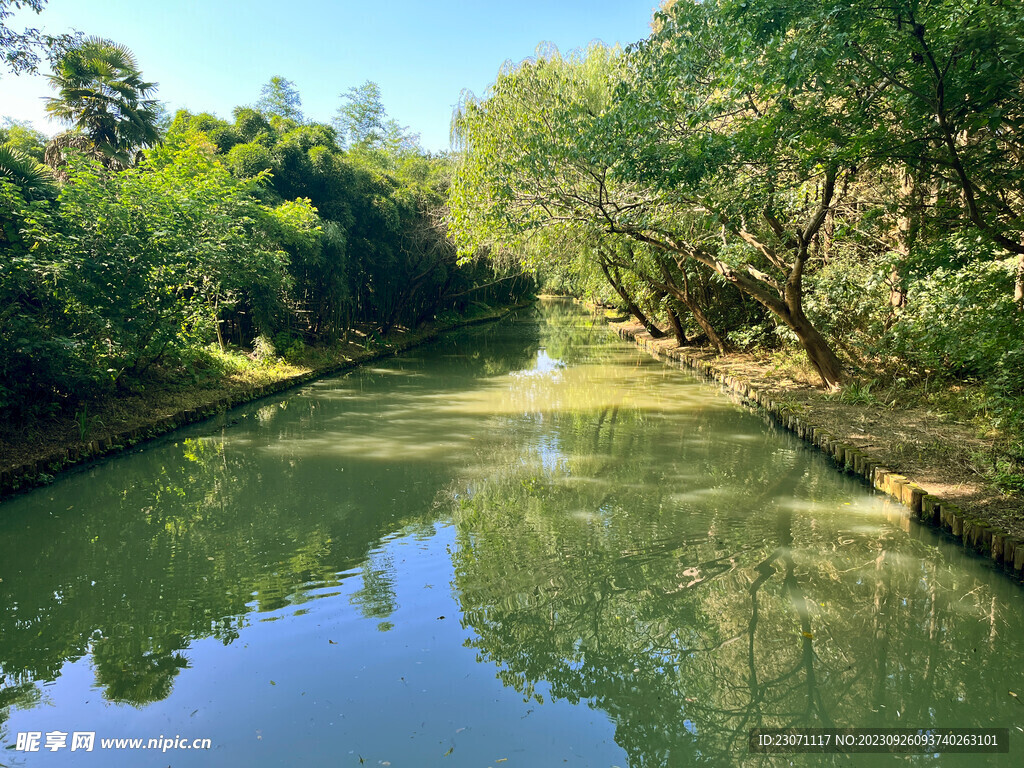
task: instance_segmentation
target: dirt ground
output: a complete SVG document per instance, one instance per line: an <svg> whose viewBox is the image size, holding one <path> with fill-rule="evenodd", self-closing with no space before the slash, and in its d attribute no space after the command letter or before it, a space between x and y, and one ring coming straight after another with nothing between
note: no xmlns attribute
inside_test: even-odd
<svg viewBox="0 0 1024 768"><path fill-rule="evenodd" d="M1024 498L1019 494L1004 493L984 475L979 457L997 457L999 449L997 439L979 437L975 426L927 408L857 402L843 402L815 385L808 371L788 369L782 374L768 358L746 353L732 353L721 357L711 348L686 347L685 354L709 363L724 373L741 379L801 417L803 421L825 430L841 441L860 449L878 463L914 481L928 492L949 501L1005 533L1024 539ZM653 341L656 349L667 350L678 346L673 338ZM640 333L644 330L637 323L616 324Z"/></svg>

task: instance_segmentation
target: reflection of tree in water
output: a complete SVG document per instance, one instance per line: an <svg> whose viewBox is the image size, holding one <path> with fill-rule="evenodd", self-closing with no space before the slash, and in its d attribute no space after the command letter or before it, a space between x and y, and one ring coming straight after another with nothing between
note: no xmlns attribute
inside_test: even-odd
<svg viewBox="0 0 1024 768"><path fill-rule="evenodd" d="M275 611L295 606L338 584L361 563L367 550L404 522L380 513L376 505L361 500L368 493L353 476L354 489L310 482L286 455L279 458L276 469L252 480L246 451L226 451L216 442L187 440L182 447L186 461L124 469L105 486L99 477L91 488L99 514L38 519L5 537L0 602L0 701L35 681L57 679L65 662L93 654L97 678L107 699L140 705L166 698L180 669L187 667L183 652L196 639L214 637L227 644L236 639L250 611ZM374 584L372 571L366 584L373 608L388 614L384 580ZM286 491L296 487L305 489L300 499ZM140 490L125 495L125 486ZM326 516L317 507L333 510Z"/></svg>
<svg viewBox="0 0 1024 768"><path fill-rule="evenodd" d="M842 506L841 486L824 484L801 463L756 441L718 458L719 475L738 489L734 497L708 495L705 504L672 505L672 492L686 485L650 475L649 454L638 450L619 463L607 457L609 445L634 444L631 431L650 428L627 412L590 419L590 430L574 420L559 432L563 461L553 463L536 454L517 462L495 459L508 469L479 481L454 503L459 545L454 553L455 582L471 644L505 684L542 702L546 687L552 697L603 709L616 723L616 742L628 752L631 766L777 764L779 757L747 754L751 728L852 726L1004 725L1012 710L989 714L979 723L976 703L1006 688L996 669L1004 652L1020 657L1020 640L1001 635L996 624L1008 622L1005 608L995 616L992 588L979 582L965 589L934 552L890 529L860 533L838 530L811 505ZM796 754L794 763L814 765L847 759ZM911 568L889 552L897 539L915 561ZM970 678L960 665L965 649L974 649ZM805 500L806 513L794 513L795 501Z"/></svg>
<svg viewBox="0 0 1024 768"><path fill-rule="evenodd" d="M540 346L546 349L550 357L560 360L569 365L573 365L585 360L593 362L595 353L603 349L605 355L610 356L615 354L615 348L607 344L609 333L607 325L603 318L592 317L582 313L579 308L569 299L545 300L540 325Z"/></svg>
<svg viewBox="0 0 1024 768"><path fill-rule="evenodd" d="M175 650L148 648L149 643L138 638L129 637L116 639L102 638L94 646L92 656L96 671L97 683L104 688L104 697L111 701L131 704L139 707L165 698L170 694L174 679L180 670L188 667L188 660ZM187 643L181 638L179 648L187 647Z"/></svg>
<svg viewBox="0 0 1024 768"><path fill-rule="evenodd" d="M363 559L390 533L434 518L430 505L438 487L446 482L428 462L396 462L368 456L345 455L345 472L339 472L339 456L320 449L314 438L324 436L327 443L365 435L364 422L333 423L350 405L330 398L352 380L283 401L261 403L230 415L233 420L250 418L251 430L223 439L219 435L183 438L177 451L168 446L123 458L88 477L71 478L64 515L50 516L57 503L23 498L20 522L10 508L0 526L0 720L10 705L38 695L34 682L57 679L65 663L93 654L97 677L108 699L140 705L166 697L185 662L184 652L196 639L215 638L227 644L236 639L249 613L286 610L329 590L360 569L364 582L356 600L367 617L387 617L396 609L391 563ZM436 406L448 392L487 386L487 376L528 365L536 350L537 324L528 318L509 326L479 326L438 341L443 353L381 363L409 376L353 372L353 378L366 376L365 400L389 405L401 399L413 421ZM404 507L382 505L381 489L403 488ZM379 425L377 405L366 408L365 423Z"/></svg>
<svg viewBox="0 0 1024 768"><path fill-rule="evenodd" d="M18 709L27 710L38 706L42 699L39 689L31 682L20 682L16 680L10 680L7 675L0 673L0 742L11 741L7 732L7 723L12 709Z"/></svg>
<svg viewBox="0 0 1024 768"><path fill-rule="evenodd" d="M389 553L379 550L370 553L360 570L363 587L351 595L351 602L359 607L363 616L367 618L388 618L397 610L398 606L395 590L395 571L393 558Z"/></svg>

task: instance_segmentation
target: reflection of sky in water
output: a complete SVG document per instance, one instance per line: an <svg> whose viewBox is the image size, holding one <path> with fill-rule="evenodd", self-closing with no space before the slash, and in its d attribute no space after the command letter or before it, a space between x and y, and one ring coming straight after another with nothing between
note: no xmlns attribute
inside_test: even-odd
<svg viewBox="0 0 1024 768"><path fill-rule="evenodd" d="M546 472L551 473L558 471L563 471L568 472L567 456L560 447L559 442L554 436L546 435L538 440L536 446L541 465Z"/></svg>
<svg viewBox="0 0 1024 768"><path fill-rule="evenodd" d="M538 349L534 368L513 372L509 375L516 376L550 376L553 378L560 378L561 372L566 368L566 364L562 360L550 357L547 353L546 349L542 347Z"/></svg>

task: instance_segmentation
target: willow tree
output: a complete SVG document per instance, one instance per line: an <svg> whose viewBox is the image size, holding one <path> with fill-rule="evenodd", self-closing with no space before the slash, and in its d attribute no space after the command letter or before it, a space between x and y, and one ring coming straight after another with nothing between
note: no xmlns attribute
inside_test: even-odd
<svg viewBox="0 0 1024 768"><path fill-rule="evenodd" d="M620 78L621 51L595 45L564 58L555 50L541 50L537 58L503 70L485 99L466 97L453 122L453 135L461 147L449 199L453 234L465 252L478 247L499 247L517 251L530 268L564 266L564 247L572 247L589 260L590 271L601 271L632 313L655 336L665 335L640 308L638 297L629 293L620 272L625 269L648 284L649 293L667 293L649 282L643 270L637 270L634 260L623 256L622 241L629 238L616 227L620 219L642 209L656 217L663 204L640 185L612 182L610 164L595 153L597 119L609 110ZM549 247L554 239L563 247Z"/></svg>
<svg viewBox="0 0 1024 768"><path fill-rule="evenodd" d="M569 236L629 238L653 247L683 274L692 261L704 265L762 304L796 335L825 385L836 388L844 376L840 360L803 310L803 278L818 233L835 200L840 165L835 158L818 161L787 150L787 142L798 132L798 120L787 117L781 98L752 100L727 88L728 63L714 26L684 30L673 17L665 17L660 33L625 57L597 45L566 60L554 51L502 71L485 99L467 99L453 126L463 150L452 194L453 229L465 245L493 242L524 242L531 230L557 226ZM690 46L688 37L702 35L702 46ZM702 8L695 4L686 10L698 16ZM655 279L666 277L658 268Z"/></svg>

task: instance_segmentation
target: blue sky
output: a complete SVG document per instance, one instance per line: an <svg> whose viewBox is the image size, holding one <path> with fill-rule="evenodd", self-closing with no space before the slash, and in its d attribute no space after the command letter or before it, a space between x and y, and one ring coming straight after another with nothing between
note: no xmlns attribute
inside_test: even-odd
<svg viewBox="0 0 1024 768"><path fill-rule="evenodd" d="M22 11L9 21L10 27L36 26L52 33L75 29L114 40L133 49L145 78L159 83L158 97L170 107L212 112L229 119L232 107L257 101L261 85L277 74L296 83L308 118L327 122L338 108L340 93L369 79L379 83L388 114L421 134L424 147L434 151L447 149L450 116L463 88L482 95L505 60L516 62L532 55L540 42L553 42L563 53L595 40L626 45L647 36L655 0L520 0L516 2L472 2L465 0L290 0L177 0L51 0L40 16ZM31 121L47 134L62 128L46 121L41 98L52 94L45 78L0 74L0 115Z"/></svg>

